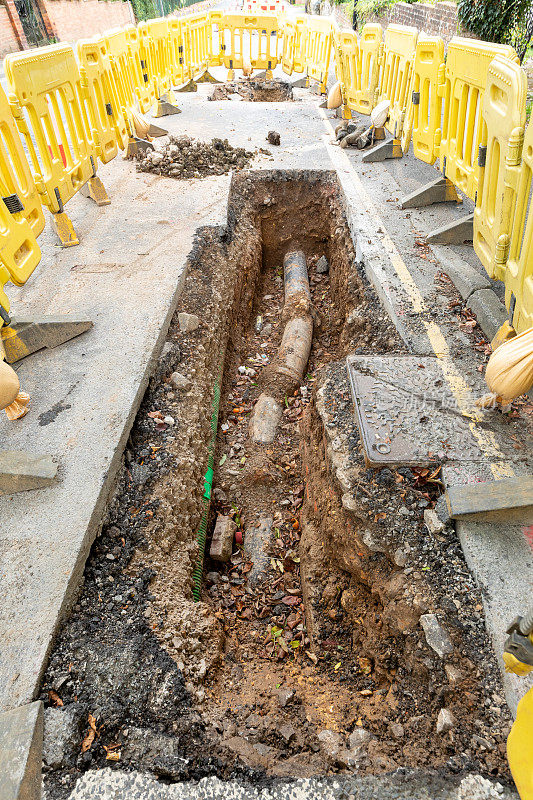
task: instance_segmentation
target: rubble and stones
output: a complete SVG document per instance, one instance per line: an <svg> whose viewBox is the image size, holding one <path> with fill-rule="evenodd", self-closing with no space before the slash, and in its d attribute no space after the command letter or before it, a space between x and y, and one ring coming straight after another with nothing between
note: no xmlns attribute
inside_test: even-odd
<svg viewBox="0 0 533 800"><path fill-rule="evenodd" d="M197 141L186 135L180 136L169 136L169 141L162 149L138 153L137 158L137 171L157 174L178 179L187 179L224 174L232 170L238 170L247 168L255 154L242 148L230 145L227 139L213 138L210 143Z"/></svg>

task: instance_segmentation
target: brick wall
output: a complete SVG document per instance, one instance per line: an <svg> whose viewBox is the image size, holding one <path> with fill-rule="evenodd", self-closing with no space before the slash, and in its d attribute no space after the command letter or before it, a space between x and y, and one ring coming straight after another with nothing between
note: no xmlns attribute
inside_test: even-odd
<svg viewBox="0 0 533 800"><path fill-rule="evenodd" d="M450 41L452 37L460 33L457 17L457 8L455 4L450 2L438 2L434 4L398 2L382 17L372 17L368 21L380 22L384 27L392 23L417 27L421 31L431 35L438 35L442 37L446 44Z"/></svg>
<svg viewBox="0 0 533 800"><path fill-rule="evenodd" d="M19 42L12 25L10 19L6 6L0 6L0 58L11 52L18 51L20 48Z"/></svg>
<svg viewBox="0 0 533 800"><path fill-rule="evenodd" d="M130 3L119 0L43 0L43 4L48 15L55 38L59 41L67 41L72 42L80 38L89 38L100 34L110 28L123 26L134 21Z"/></svg>

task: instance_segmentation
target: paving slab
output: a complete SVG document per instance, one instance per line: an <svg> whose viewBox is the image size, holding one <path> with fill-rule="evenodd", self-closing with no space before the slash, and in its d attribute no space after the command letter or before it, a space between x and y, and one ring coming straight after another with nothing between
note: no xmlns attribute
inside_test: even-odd
<svg viewBox="0 0 533 800"><path fill-rule="evenodd" d="M43 703L38 701L0 714L0 800L40 800L42 783L41 772L43 736Z"/></svg>
<svg viewBox="0 0 533 800"><path fill-rule="evenodd" d="M300 779L289 781L277 780L264 787L258 787L236 781L223 781L217 778L205 778L197 782L187 782L171 785L163 785L150 776L134 772L115 771L105 769L86 773L77 783L68 800L344 800L351 797L361 800L493 800L496 796L502 800L518 800L518 794L478 775L469 775L456 778L442 778L432 773L404 771L400 774L391 774L384 776L321 778Z"/></svg>

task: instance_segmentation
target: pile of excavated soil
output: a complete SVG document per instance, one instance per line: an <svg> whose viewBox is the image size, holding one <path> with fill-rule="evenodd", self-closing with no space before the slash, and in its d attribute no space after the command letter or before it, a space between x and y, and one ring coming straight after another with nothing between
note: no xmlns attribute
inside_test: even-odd
<svg viewBox="0 0 533 800"><path fill-rule="evenodd" d="M255 154L242 148L235 148L225 139L214 138L210 143L197 141L185 135L181 136L169 136L169 142L161 149L141 153L137 155L137 171L151 173L179 179L198 178L215 175L221 175L232 170L239 170L247 168Z"/></svg>
<svg viewBox="0 0 533 800"><path fill-rule="evenodd" d="M213 101L222 100L242 99L253 102L276 102L293 101L293 96L292 87L287 82L279 80L256 80L251 79L245 80L235 81L216 86L212 94L209 99Z"/></svg>

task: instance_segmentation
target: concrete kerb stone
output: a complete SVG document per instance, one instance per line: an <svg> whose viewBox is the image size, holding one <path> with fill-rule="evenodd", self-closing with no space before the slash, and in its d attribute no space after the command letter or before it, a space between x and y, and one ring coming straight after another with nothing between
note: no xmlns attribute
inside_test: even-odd
<svg viewBox="0 0 533 800"><path fill-rule="evenodd" d="M40 800L42 784L41 772L43 740L43 705L41 700L0 714L0 800Z"/></svg>
<svg viewBox="0 0 533 800"><path fill-rule="evenodd" d="M491 285L489 279L465 261L454 251L447 246L431 245L432 251L440 263L442 270L452 281L464 301L467 301L474 292L481 289L490 289Z"/></svg>
<svg viewBox="0 0 533 800"><path fill-rule="evenodd" d="M500 327L508 318L508 314L504 306L492 289L485 288L481 288L472 293L467 302L467 306L476 316L478 323L489 341L491 341Z"/></svg>

